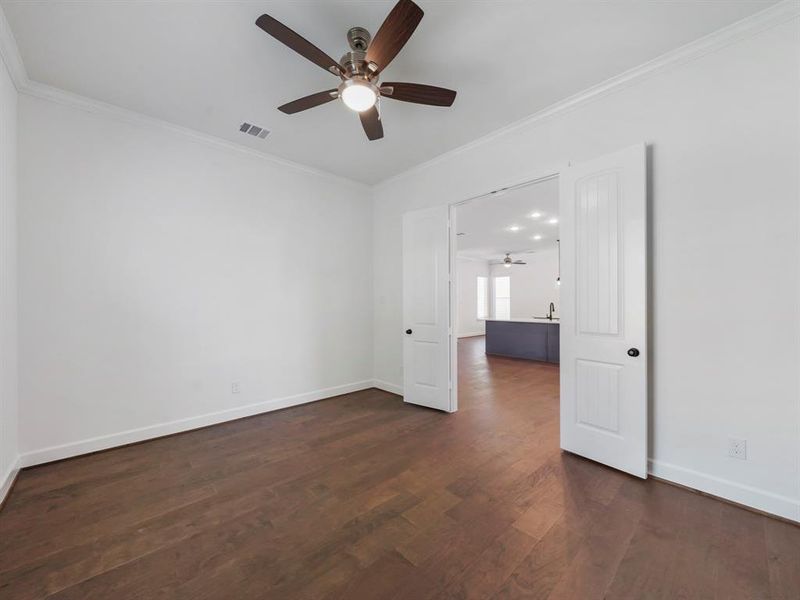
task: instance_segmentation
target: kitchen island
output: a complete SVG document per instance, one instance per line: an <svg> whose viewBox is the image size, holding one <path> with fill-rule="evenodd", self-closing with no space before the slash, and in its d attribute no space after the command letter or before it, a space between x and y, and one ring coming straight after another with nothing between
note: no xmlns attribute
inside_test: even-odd
<svg viewBox="0 0 800 600"><path fill-rule="evenodd" d="M559 335L560 327L557 321L546 319L531 319L486 320L486 353L496 355L554 363L559 363Z"/></svg>

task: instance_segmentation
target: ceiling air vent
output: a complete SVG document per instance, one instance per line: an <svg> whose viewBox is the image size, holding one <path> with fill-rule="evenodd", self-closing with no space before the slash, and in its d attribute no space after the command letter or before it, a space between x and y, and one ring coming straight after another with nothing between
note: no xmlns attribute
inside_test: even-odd
<svg viewBox="0 0 800 600"><path fill-rule="evenodd" d="M244 122L239 129L241 132L246 133L255 137L262 139L266 138L270 132L266 129L261 127Z"/></svg>

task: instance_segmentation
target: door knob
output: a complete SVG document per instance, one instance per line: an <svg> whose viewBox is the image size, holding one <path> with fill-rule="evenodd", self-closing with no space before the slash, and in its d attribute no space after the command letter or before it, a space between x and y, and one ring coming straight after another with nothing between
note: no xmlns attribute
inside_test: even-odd
<svg viewBox="0 0 800 600"><path fill-rule="evenodd" d="M406 329L405 332L406 334L411 335L413 333L412 329Z"/></svg>
<svg viewBox="0 0 800 600"><path fill-rule="evenodd" d="M638 357L640 353L640 351L636 348L630 348L627 352L627 354L631 357Z"/></svg>

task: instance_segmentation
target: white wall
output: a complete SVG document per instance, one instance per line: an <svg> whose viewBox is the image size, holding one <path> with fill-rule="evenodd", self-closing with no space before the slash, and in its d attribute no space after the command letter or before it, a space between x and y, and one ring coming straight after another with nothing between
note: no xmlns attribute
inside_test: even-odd
<svg viewBox="0 0 800 600"><path fill-rule="evenodd" d="M222 148L153 126L138 125L26 95L20 95L20 436L25 465L357 389L372 385L372 298L371 203L369 188L283 165L249 153ZM241 394L231 394L232 381L241 383Z"/></svg>
<svg viewBox="0 0 800 600"><path fill-rule="evenodd" d="M525 261L526 265L513 265L510 269L500 265L491 265L491 277L502 277L507 276L511 278L511 319L530 318L534 316L546 316L551 302L555 305L557 317L559 306L559 289L556 283L558 275L558 254L557 249L553 248L530 254L520 255L519 258Z"/></svg>
<svg viewBox="0 0 800 600"><path fill-rule="evenodd" d="M0 59L0 501L1 503L14 475L18 452L17 357L17 92L2 59Z"/></svg>
<svg viewBox="0 0 800 600"><path fill-rule="evenodd" d="M394 383L402 382L401 321L401 215L404 211L460 200L550 171L569 160L582 161L646 140L651 146L652 258L652 408L651 443L652 471L658 475L800 521L799 393L798 376L800 325L798 214L800 147L799 26L796 18L684 63L661 71L550 117L535 120L443 157L377 187L374 217L375 308L375 377ZM727 457L728 437L748 439L748 461Z"/></svg>
<svg viewBox="0 0 800 600"><path fill-rule="evenodd" d="M485 320L477 320L477 276L489 278L489 261L458 257L456 262L457 270L457 297L458 305L457 309L458 321L457 333L460 338L485 334Z"/></svg>

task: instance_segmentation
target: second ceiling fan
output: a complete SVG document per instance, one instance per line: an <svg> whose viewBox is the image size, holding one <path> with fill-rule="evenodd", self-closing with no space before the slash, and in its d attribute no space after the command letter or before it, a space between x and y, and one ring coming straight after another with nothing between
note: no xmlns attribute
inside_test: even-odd
<svg viewBox="0 0 800 600"><path fill-rule="evenodd" d="M339 87L306 96L278 107L283 113L292 114L312 108L340 98L347 107L359 113L362 125L369 140L376 140L383 137L383 129L377 103L380 97L420 104L449 107L453 104L456 94L453 90L423 84L379 81L381 73L401 50L413 33L423 16L423 11L412 0L399 0L372 39L367 30L361 27L352 27L346 35L351 49L337 62L310 42L266 13L255 21L261 29L299 54L341 79Z"/></svg>
<svg viewBox="0 0 800 600"><path fill-rule="evenodd" d="M526 265L527 263L521 260L513 260L510 255L512 253L507 252L504 259L501 261L499 261L495 264L502 264L505 268L509 268L513 265Z"/></svg>

